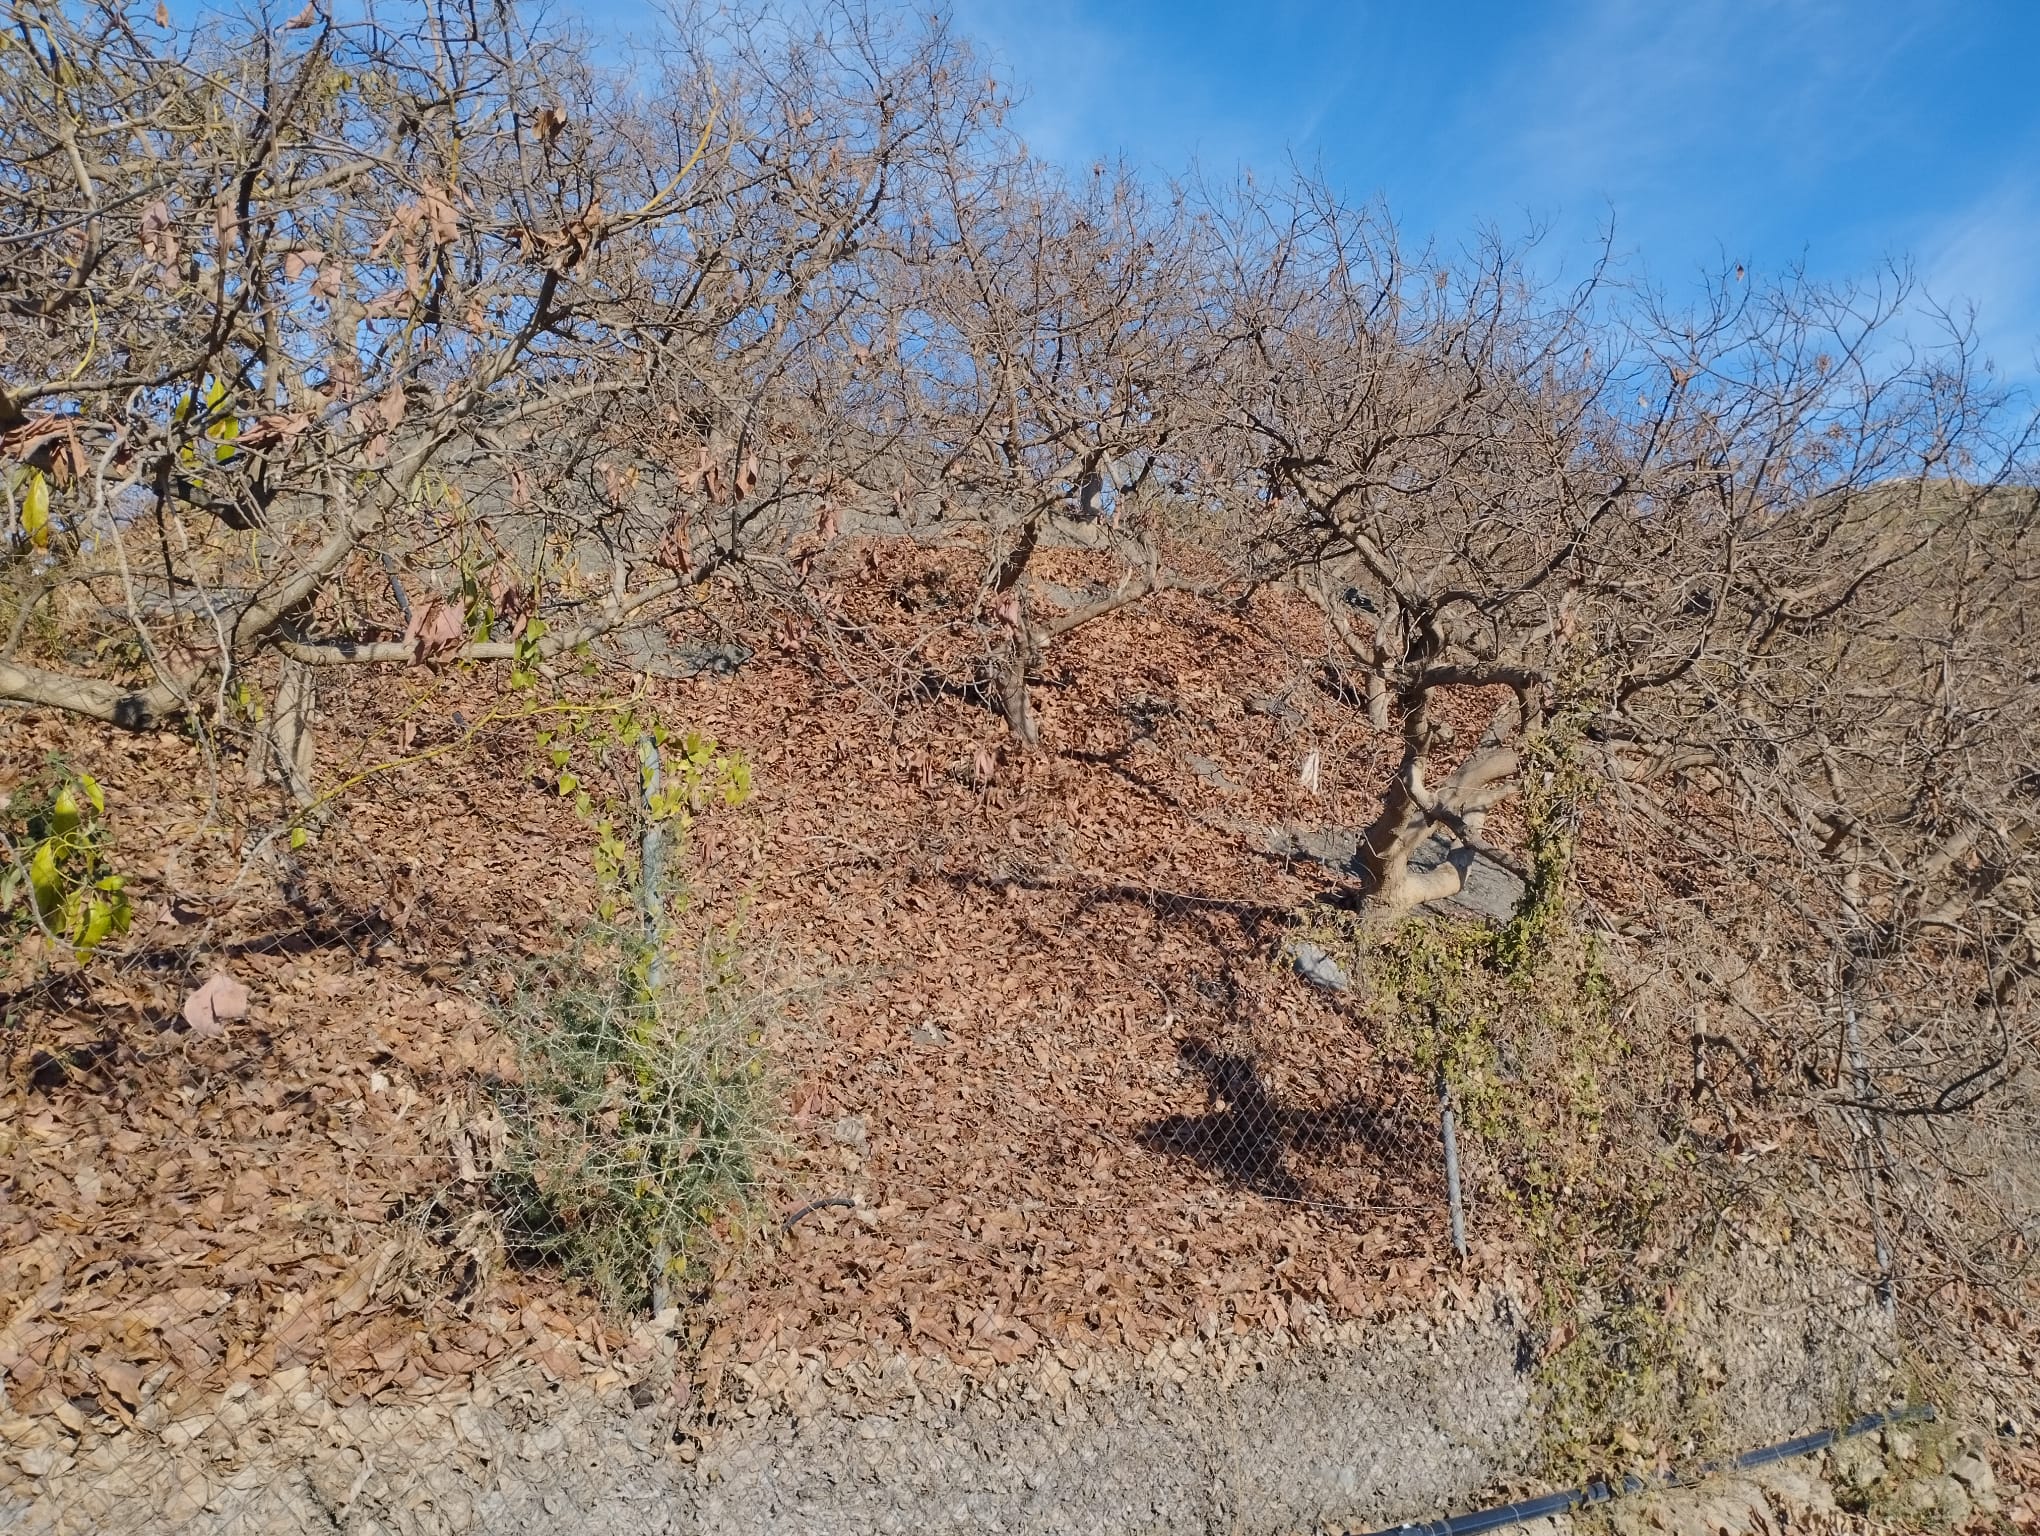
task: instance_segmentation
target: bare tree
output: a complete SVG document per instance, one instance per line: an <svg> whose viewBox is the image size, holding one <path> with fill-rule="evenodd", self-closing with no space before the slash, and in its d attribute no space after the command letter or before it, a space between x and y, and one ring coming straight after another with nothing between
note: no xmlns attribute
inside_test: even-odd
<svg viewBox="0 0 2040 1536"><path fill-rule="evenodd" d="M1385 220L1304 180L1278 196L1248 189L1216 206L1229 291L1204 404L1210 494L1260 529L1253 562L1258 579L1291 579L1320 607L1343 658L1341 671L1374 728L1399 732L1403 751L1359 851L1369 905L1388 917L1459 889L1475 852L1492 850L1482 832L1488 813L1515 788L1521 736L1537 728L1577 633L1577 596L1605 580L1610 528L1629 508L1630 480L1589 453L1601 385L1591 356L1590 284L1555 308L1541 305L1514 252L1493 242L1454 267L1406 255ZM1446 690L1499 689L1504 700L1475 751L1454 740L1434 705ZM1420 874L1410 857L1436 831L1458 843L1449 860Z"/></svg>
<svg viewBox="0 0 2040 1536"><path fill-rule="evenodd" d="M1194 367L1197 241L1175 207L1160 208L1130 173L1100 165L1075 189L1013 147L986 143L944 159L929 178L891 262L885 314L862 347L895 372L896 503L904 518L933 521L972 540L985 563L973 615L983 643L982 686L1017 741L1032 746L1040 733L1029 703L1028 680L1056 639L1157 592L1189 584L1174 555L1156 491L1165 477L1184 385ZM1028 573L1038 549L1054 535L1112 553L1121 575L1106 591L1048 604Z"/></svg>
<svg viewBox="0 0 2040 1536"><path fill-rule="evenodd" d="M1907 352L1891 336L1907 292L1826 292L1798 280L1760 292L1729 276L1692 315L1591 280L1552 299L1525 279L1520 253L1491 242L1452 264L1405 256L1387 224L1306 182L1286 196L1243 195L1223 213L1232 290L1206 413L1213 490L1260 521L1259 576L1291 576L1320 606L1371 723L1401 735L1402 753L1360 847L1367 901L1386 917L1457 889L1475 852L1510 860L1483 837L1485 816L1517 787L1523 742L1559 707L1631 788L1734 762L1738 790L1791 824L1822 827L1818 848L1862 846L1836 786L1843 758L1928 727L1949 691L1920 670L1926 631L1961 623L1972 644L2008 632L2026 556L2020 517L1999 487L2031 474L2031 436L1965 351ZM1479 743L1452 742L1435 708L1446 691L1470 689L1500 700ZM2016 689L1997 689L1977 721L2000 733L2019 717ZM1419 875L1408 858L1434 834L1457 845L1446 863ZM1965 773L1993 762L2004 793L2015 749L1962 753ZM1852 681L1810 692L1807 645ZM1777 718L1787 698L1801 711L1854 710L1823 725ZM1873 657L1915 679L1913 694L1871 675ZM1977 830L1946 849L1940 880ZM1940 584L1963 570L1962 596Z"/></svg>
<svg viewBox="0 0 2040 1536"><path fill-rule="evenodd" d="M2039 516L2032 420L1978 364L1963 328L1949 324L1938 347L1917 352L1889 334L1906 292L1827 294L1800 287L1744 298L1731 282L1697 315L1653 326L1665 434L1680 450L1660 457L1641 516L1658 527L1654 569L1667 595L1610 659L1595 730L1640 835L1671 835L1700 850L1723 876L1709 912L1763 968L1770 1006L1739 1021L1843 1130L1866 1193L1886 1283L1895 1283L1897 1224L1907 1227L1923 1278L1977 1280L2027 1256L2039 1196L1995 1155L1994 1121L2031 1110L2034 978L2040 962L2040 906L2034 898L2040 659L2031 613Z"/></svg>
<svg viewBox="0 0 2040 1536"><path fill-rule="evenodd" d="M773 491L759 471L765 407L826 329L861 235L889 207L893 166L970 117L980 84L950 67L954 46L939 29L889 34L849 13L823 13L818 34L682 30L670 39L655 93L635 94L563 40L524 30L509 14L427 3L342 23L311 12L289 23L178 33L127 7L11 5L0 87L6 99L0 399L12 539L0 696L142 728L191 714L247 725L247 685L264 653L283 658L263 733L301 796L313 675L323 666L453 659L542 661L669 606L718 563L736 559ZM54 639L77 619L100 619L112 644L83 665Z"/></svg>

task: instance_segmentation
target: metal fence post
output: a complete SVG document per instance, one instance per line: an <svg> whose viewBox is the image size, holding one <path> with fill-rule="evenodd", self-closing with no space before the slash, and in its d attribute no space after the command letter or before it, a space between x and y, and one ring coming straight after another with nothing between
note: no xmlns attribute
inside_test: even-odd
<svg viewBox="0 0 2040 1536"><path fill-rule="evenodd" d="M1450 1086L1441 1067L1437 1079L1441 1110L1441 1123L1448 1196L1451 1237L1454 1250L1462 1261L1467 1257L1467 1250L1456 1134L1456 1117Z"/></svg>
<svg viewBox="0 0 2040 1536"><path fill-rule="evenodd" d="M645 1006L655 1009L661 1006L665 976L663 890L664 828L654 808L662 789L662 764L658 743L650 732L641 735L638 742L643 820L639 904L647 953ZM667 1278L673 1257L663 1233L655 1246L651 1301L654 1317L666 1311L670 1300Z"/></svg>
<svg viewBox="0 0 2040 1536"><path fill-rule="evenodd" d="M1878 1269L1877 1298L1887 1317L1896 1317L1896 1268L1887 1238L1880 1193L1883 1140L1872 1098L1873 1083L1863 1051L1858 1017L1854 1004L1853 986L1844 988L1842 995L1845 1043L1848 1050L1855 1093L1861 1107L1850 1117L1860 1152L1861 1171L1872 1227L1874 1261Z"/></svg>
<svg viewBox="0 0 2040 1536"><path fill-rule="evenodd" d="M663 887L664 827L652 809L662 789L662 765L658 744L650 733L641 736L638 745L641 774L644 827L642 838L639 902L647 946L650 950L648 986L655 997L664 979L663 932Z"/></svg>

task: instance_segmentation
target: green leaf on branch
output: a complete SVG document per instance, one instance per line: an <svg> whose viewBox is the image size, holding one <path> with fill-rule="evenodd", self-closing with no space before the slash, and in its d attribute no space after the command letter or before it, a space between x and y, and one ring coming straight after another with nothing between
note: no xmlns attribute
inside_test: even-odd
<svg viewBox="0 0 2040 1536"><path fill-rule="evenodd" d="M22 530L32 547L42 551L48 548L50 488L47 480L39 471L31 470L27 474L21 514Z"/></svg>

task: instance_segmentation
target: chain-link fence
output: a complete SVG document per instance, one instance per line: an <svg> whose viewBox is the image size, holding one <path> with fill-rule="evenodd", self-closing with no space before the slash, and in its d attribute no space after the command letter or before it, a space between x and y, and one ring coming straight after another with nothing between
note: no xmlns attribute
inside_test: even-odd
<svg viewBox="0 0 2040 1536"><path fill-rule="evenodd" d="M674 921L667 977L564 945L554 912L487 917L448 896L486 883L512 897L579 878L584 829L534 808L498 842L379 858L373 841L422 850L445 805L374 787L297 867L285 902L168 903L153 931L88 967L55 966L6 1004L16 1073L0 1128L1 1523L23 1531L572 1529L632 1521L633 1497L707 1510L727 1445L818 1422L870 1425L939 1404L1020 1405L1137 1379L1155 1389L1244 1379L1299 1354L1332 1361L1406 1319L1464 1321L1513 1296L1537 1391L1592 1432L1555 1464L1599 1468L1679 1450L1650 1438L1680 1406L1665 1301L1684 1279L1683 1235L1747 1197L1794 1105L1762 1105L1715 1036L1637 1013L1651 996L1598 945L1533 934L1497 910L1436 912L1410 929L1372 930L1338 905L1322 858L1185 820L1109 865L1035 833L979 789L960 815L881 842L795 804L755 823L780 841L757 857L713 818L679 858L694 905ZM449 770L451 793L483 800L529 744L484 737ZM773 1134L750 1165L711 1165L733 1142L718 1113L752 1097L778 1106ZM590 994L624 998L599 1034L535 1057ZM677 1079L647 1070L715 1018L732 1031ZM1740 1185L1664 1173L1671 1136ZM703 1206L660 1204L687 1169ZM677 987L682 1031L643 999Z"/></svg>
<svg viewBox="0 0 2040 1536"><path fill-rule="evenodd" d="M758 1410L795 1411L898 1374L980 1392L1029 1374L1168 1354L1218 1362L1428 1304L1441 1279L1457 1274L1436 1080L1373 1037L1351 981L1331 988L1279 940L1282 911L1117 887L1070 869L924 873L899 885L899 909L944 903L911 972L838 977L779 1043L786 1121L745 1213L661 1269L659 1305L618 1310L515 1227L500 1179L517 1162L510 1085L523 1080L490 999L469 984L486 963L413 952L387 909L349 933L299 922L187 966L163 950L92 979L73 974L9 1005L31 1046L6 1125L4 1502L10 1528L32 1530L449 1529L534 1499L569 1517L642 1461L684 1468L703 1437ZM545 1487L547 1467L578 1452L609 1460L601 1477ZM932 986L954 924L972 981ZM292 1029L291 1000L317 999L327 1030Z"/></svg>

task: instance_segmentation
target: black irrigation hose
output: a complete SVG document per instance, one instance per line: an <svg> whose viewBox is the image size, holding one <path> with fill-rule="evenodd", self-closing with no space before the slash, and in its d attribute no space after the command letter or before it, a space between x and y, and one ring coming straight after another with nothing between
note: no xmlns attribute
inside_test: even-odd
<svg viewBox="0 0 2040 1536"><path fill-rule="evenodd" d="M781 1228L782 1232L790 1232L803 1217L818 1210L835 1207L854 1209L856 1203L853 1197L837 1196L823 1198L811 1201L803 1205L784 1218Z"/></svg>
<svg viewBox="0 0 2040 1536"><path fill-rule="evenodd" d="M1376 1532L1372 1536L1475 1536L1509 1525L1544 1518L1655 1487L1674 1487L1693 1482L1722 1470L1747 1470L1820 1451L1842 1440L1892 1425L1933 1420L1936 1412L1929 1405L1870 1414L1840 1429L1824 1429L1778 1444L1742 1453L1726 1464L1708 1463L1684 1478L1676 1474L1649 1482L1629 1475L1618 1485L1599 1481L1531 1499L1426 1523L1410 1523Z"/></svg>

